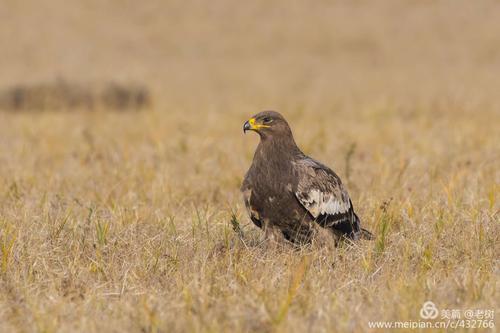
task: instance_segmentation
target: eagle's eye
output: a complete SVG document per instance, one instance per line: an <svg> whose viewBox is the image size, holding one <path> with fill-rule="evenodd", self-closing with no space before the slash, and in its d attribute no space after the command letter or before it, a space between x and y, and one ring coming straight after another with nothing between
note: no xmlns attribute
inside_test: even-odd
<svg viewBox="0 0 500 333"><path fill-rule="evenodd" d="M272 118L268 117L264 117L266 118L263 118L263 123L266 123L267 124L272 122Z"/></svg>

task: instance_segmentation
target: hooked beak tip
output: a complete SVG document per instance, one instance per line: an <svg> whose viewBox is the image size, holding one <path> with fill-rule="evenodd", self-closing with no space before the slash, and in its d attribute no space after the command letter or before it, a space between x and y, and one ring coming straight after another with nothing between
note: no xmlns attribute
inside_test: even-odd
<svg viewBox="0 0 500 333"><path fill-rule="evenodd" d="M251 126L249 122L247 121L246 121L243 126L243 131L245 135L246 131L251 130Z"/></svg>

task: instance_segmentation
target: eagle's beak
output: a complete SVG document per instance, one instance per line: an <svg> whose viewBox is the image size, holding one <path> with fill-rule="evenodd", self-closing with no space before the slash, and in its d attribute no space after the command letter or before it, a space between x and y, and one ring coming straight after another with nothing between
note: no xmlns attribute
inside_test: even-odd
<svg viewBox="0 0 500 333"><path fill-rule="evenodd" d="M247 130L251 130L252 128L252 127L249 121L246 121L243 126L243 131L245 134Z"/></svg>
<svg viewBox="0 0 500 333"><path fill-rule="evenodd" d="M256 119L254 118L252 118L250 119L244 123L243 129L244 133L248 130L252 130L256 131L262 128L269 128L270 126L265 125L256 123Z"/></svg>

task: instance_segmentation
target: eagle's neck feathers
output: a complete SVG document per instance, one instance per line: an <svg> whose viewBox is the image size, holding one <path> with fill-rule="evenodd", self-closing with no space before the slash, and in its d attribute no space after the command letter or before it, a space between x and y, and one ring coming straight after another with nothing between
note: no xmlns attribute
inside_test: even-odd
<svg viewBox="0 0 500 333"><path fill-rule="evenodd" d="M287 168L291 167L291 162L303 155L303 154L296 144L290 132L290 135L285 135L270 137L262 137L255 153L254 159L254 163L258 165L258 167L268 169L270 173L279 172L284 172Z"/></svg>

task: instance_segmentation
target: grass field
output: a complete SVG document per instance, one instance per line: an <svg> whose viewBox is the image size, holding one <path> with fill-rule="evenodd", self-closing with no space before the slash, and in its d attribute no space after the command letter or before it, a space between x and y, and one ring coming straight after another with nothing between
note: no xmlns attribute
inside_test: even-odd
<svg viewBox="0 0 500 333"><path fill-rule="evenodd" d="M385 1L376 5L370 1L336 2L236 3L224 0L212 2L195 1L186 8L182 1L152 2L141 6L131 1L88 1L70 6L61 0L43 4L33 1L7 2L0 14L0 42L2 49L0 87L50 81L60 78L91 85L109 81L137 82L150 88L153 104L140 112L69 110L0 113L0 332L178 332L342 332L385 331L369 328L368 321L419 321L423 302L432 301L441 309L468 309L494 310L499 317L500 183L500 4L493 1ZM244 120L263 109L277 109L287 117L302 150L333 168L342 177L364 226L374 232L376 239L334 249L311 247L269 247L261 242L262 233L249 221L238 189L258 143L257 135L241 133ZM234 231L235 223L242 229L242 236ZM472 327L452 331L475 331Z"/></svg>

